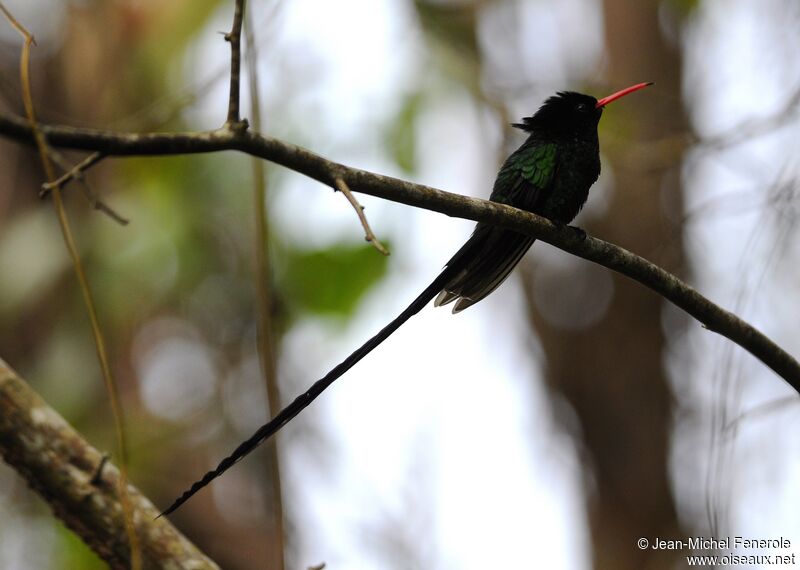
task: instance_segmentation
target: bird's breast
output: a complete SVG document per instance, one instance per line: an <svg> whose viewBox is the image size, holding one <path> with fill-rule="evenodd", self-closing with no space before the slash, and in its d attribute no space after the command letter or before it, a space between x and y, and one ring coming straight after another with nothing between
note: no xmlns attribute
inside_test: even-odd
<svg viewBox="0 0 800 570"><path fill-rule="evenodd" d="M593 145L591 141L586 144L578 144L570 145L563 150L557 173L554 180L553 188L542 212L547 217L565 223L571 222L581 209L587 200L590 189L599 176L601 169L598 145Z"/></svg>

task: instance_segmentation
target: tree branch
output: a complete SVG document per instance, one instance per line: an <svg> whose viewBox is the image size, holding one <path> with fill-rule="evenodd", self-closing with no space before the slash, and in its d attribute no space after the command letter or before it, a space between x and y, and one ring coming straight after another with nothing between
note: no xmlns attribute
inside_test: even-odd
<svg viewBox="0 0 800 570"><path fill-rule="evenodd" d="M234 8L234 17L231 31L225 35L225 39L231 44L231 65L230 82L229 101L226 126L233 128L243 126L240 117L240 84L241 50L241 33L245 7L244 8L245 0L236 0Z"/></svg>
<svg viewBox="0 0 800 570"><path fill-rule="evenodd" d="M365 234L365 240L371 243L375 249L383 255L387 257L390 253L377 238L373 232L368 222L364 213L364 208L353 195L350 189L342 178L335 178L335 187L344 195L355 211L364 230Z"/></svg>
<svg viewBox="0 0 800 570"><path fill-rule="evenodd" d="M126 569L130 567L130 555L119 494L119 471L98 451L92 447L54 410L48 405L0 358L0 454L50 506L55 514L112 568ZM136 489L129 484L128 492L143 560L143 568L191 568L199 570L211 570L219 568L181 534L164 517L154 521L159 511Z"/></svg>
<svg viewBox="0 0 800 570"><path fill-rule="evenodd" d="M92 208L105 214L120 225L126 225L130 222L98 198L83 174L90 168L102 160L105 156L98 152L93 153L76 165L71 167L67 164L66 159L53 149L49 148L51 159L66 172L61 177L53 182L44 182L39 193L40 198L46 198L55 188L62 189L73 180L77 181L83 190L85 196Z"/></svg>
<svg viewBox="0 0 800 570"><path fill-rule="evenodd" d="M622 248L593 237L582 239L570 228L558 226L540 216L499 203L464 196L339 164L298 146L248 131L224 129L190 133L163 133L129 134L70 127L41 125L40 129L52 146L101 152L113 156L171 155L236 150L265 159L305 175L335 189L338 177L355 191L416 207L424 208L451 216L492 223L537 238L563 250L616 271L646 286L688 313L710 330L722 335L743 347L775 372L800 393L800 363L752 325L718 306L670 273L650 262ZM24 119L0 114L0 135L31 144L34 136Z"/></svg>
<svg viewBox="0 0 800 570"><path fill-rule="evenodd" d="M99 152L95 152L71 168L65 168L58 160L59 164L67 171L59 178L52 182L47 182L43 183L39 195L40 198L44 198L55 188L63 189L65 185L74 179L79 181L83 180L83 173L104 158L103 154Z"/></svg>

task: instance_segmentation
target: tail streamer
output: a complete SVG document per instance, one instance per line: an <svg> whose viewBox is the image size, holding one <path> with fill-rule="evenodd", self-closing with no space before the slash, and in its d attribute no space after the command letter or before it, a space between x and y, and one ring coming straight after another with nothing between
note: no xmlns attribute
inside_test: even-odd
<svg viewBox="0 0 800 570"><path fill-rule="evenodd" d="M267 423L262 426L248 439L242 443L227 457L220 462L217 467L205 474L158 516L167 516L179 508L194 495L276 433L316 399L323 391L385 340L410 318L417 313L437 295L457 271L457 264L446 266L439 275L403 312L323 377L312 385L307 391L300 395Z"/></svg>

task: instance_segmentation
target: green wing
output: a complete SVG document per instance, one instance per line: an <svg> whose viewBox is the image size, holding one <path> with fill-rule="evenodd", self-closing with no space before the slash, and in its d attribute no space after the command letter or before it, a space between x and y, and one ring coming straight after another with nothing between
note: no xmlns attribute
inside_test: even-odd
<svg viewBox="0 0 800 570"><path fill-rule="evenodd" d="M446 265L450 266L459 265L463 267L444 287L434 303L438 306L456 301L453 312L460 312L490 294L505 280L534 241L532 237L480 222L471 237ZM557 169L557 144L528 141L508 158L499 173L490 200L536 212L548 195Z"/></svg>
<svg viewBox="0 0 800 570"><path fill-rule="evenodd" d="M557 167L557 143L539 143L531 142L523 145L506 160L497 177L490 199L499 202L504 203L528 210L533 210L544 197L555 175Z"/></svg>

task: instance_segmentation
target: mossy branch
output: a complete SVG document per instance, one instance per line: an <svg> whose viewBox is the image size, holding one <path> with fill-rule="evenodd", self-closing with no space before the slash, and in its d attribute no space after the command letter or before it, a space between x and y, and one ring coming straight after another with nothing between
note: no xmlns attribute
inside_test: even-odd
<svg viewBox="0 0 800 570"><path fill-rule="evenodd" d="M114 569L128 569L131 565L130 548L126 533L120 494L120 472L106 457L86 442L81 435L39 397L4 361L0 359L0 454L50 506L56 516ZM138 539L143 569L170 568L192 568L198 570L213 570L219 567L204 555L165 518L154 520L158 512L149 500L131 485L127 485L127 494Z"/></svg>

